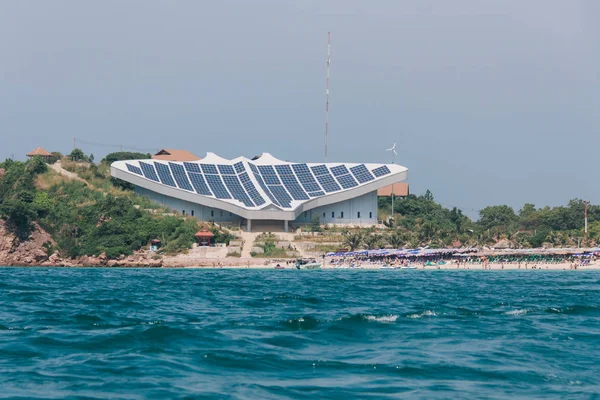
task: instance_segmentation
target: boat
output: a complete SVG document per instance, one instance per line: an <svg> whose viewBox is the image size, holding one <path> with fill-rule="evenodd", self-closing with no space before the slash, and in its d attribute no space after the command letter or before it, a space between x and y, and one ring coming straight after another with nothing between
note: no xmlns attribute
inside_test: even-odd
<svg viewBox="0 0 600 400"><path fill-rule="evenodd" d="M399 269L417 269L417 267L415 266L403 266Z"/></svg>
<svg viewBox="0 0 600 400"><path fill-rule="evenodd" d="M384 265L379 268L381 269L395 269L395 267L390 265Z"/></svg>
<svg viewBox="0 0 600 400"><path fill-rule="evenodd" d="M297 269L307 269L305 270L321 269L321 263L316 261L314 258L303 258L301 259L297 259L295 265Z"/></svg>

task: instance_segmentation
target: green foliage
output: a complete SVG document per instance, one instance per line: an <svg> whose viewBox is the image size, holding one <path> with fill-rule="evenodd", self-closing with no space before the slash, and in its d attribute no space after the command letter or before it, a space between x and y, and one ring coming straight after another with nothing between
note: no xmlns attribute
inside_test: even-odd
<svg viewBox="0 0 600 400"><path fill-rule="evenodd" d="M111 164L116 161L126 160L149 159L151 158L151 155L149 154L134 152L115 152L109 154L100 161L106 164Z"/></svg>
<svg viewBox="0 0 600 400"><path fill-rule="evenodd" d="M85 155L83 151L81 149L75 148L69 155L69 157L71 160L76 162L81 161L88 161L88 159Z"/></svg>
<svg viewBox="0 0 600 400"><path fill-rule="evenodd" d="M351 233L349 232L344 235L344 244L348 246L350 249L350 251L353 251L360 247L363 241L363 235L359 232L353 232Z"/></svg>
<svg viewBox="0 0 600 400"><path fill-rule="evenodd" d="M319 215L315 214L312 218L311 220L310 229L311 232L320 232L323 230L321 226L320 219Z"/></svg>

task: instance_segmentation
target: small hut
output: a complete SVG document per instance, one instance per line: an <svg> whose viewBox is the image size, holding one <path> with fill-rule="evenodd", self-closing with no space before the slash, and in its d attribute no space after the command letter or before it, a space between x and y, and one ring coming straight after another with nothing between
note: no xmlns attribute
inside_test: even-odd
<svg viewBox="0 0 600 400"><path fill-rule="evenodd" d="M214 237L213 233L208 229L207 228L203 228L195 234L196 239L197 238L198 242L198 246L210 246L211 242Z"/></svg>
<svg viewBox="0 0 600 400"><path fill-rule="evenodd" d="M150 241L150 245L149 247L150 251L156 252L160 247L161 245L161 240L157 239L153 239Z"/></svg>
<svg viewBox="0 0 600 400"><path fill-rule="evenodd" d="M38 156L42 158L43 159L48 159L54 157L51 153L44 149L40 147L39 147L26 154L26 156L32 158L30 157Z"/></svg>

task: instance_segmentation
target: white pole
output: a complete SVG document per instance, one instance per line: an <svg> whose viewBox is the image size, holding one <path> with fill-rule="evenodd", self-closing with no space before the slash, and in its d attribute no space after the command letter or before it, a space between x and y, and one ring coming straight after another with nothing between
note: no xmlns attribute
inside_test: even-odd
<svg viewBox="0 0 600 400"><path fill-rule="evenodd" d="M330 68L330 53L331 45L330 36L330 32L328 32L328 52L326 66L327 73L326 74L326 93L325 128L325 163L327 163L328 155L328 116L329 94L329 90Z"/></svg>
<svg viewBox="0 0 600 400"><path fill-rule="evenodd" d="M395 227L394 212L394 185L392 182L392 196L391 200L392 208L392 220ZM395 154L393 150L393 164L395 164Z"/></svg>

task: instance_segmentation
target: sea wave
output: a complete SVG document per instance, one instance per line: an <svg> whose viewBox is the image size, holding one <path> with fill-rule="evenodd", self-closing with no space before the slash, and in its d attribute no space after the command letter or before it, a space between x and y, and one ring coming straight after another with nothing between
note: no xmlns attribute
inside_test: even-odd
<svg viewBox="0 0 600 400"><path fill-rule="evenodd" d="M332 272L282 274L277 271L72 269L46 270L13 268L0 271L0 339L2 396L9 397L94 398L389 398L394 396L428 398L555 398L592 398L597 391L597 377L590 363L590 354L596 354L600 301L595 272L536 274L536 279L529 279L530 272L498 273L423 271L409 280L393 274Z"/></svg>
<svg viewBox="0 0 600 400"><path fill-rule="evenodd" d="M406 317L409 318L414 319L418 319L424 317L434 317L438 315L438 314L433 311L429 310L425 310L425 311L419 313L415 313L407 314Z"/></svg>

